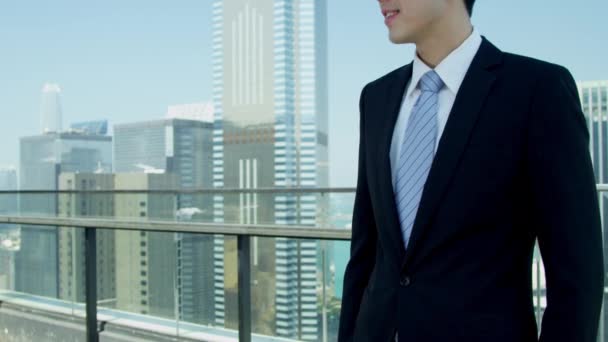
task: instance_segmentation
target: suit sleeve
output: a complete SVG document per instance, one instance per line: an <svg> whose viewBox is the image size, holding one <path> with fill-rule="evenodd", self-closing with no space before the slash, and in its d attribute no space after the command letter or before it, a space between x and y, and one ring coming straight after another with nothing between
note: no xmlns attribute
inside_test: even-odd
<svg viewBox="0 0 608 342"><path fill-rule="evenodd" d="M541 76L532 103L529 122L527 163L532 197L532 218L545 268L547 305L542 321L540 342L572 341L583 342L595 342L603 299L604 273L601 225L595 181L589 150L589 134L574 80L567 69L560 67L552 67Z"/></svg>
<svg viewBox="0 0 608 342"><path fill-rule="evenodd" d="M352 341L361 300L375 263L377 233L371 203L366 171L366 149L365 140L364 103L365 93L368 86L362 89L359 103L360 117L360 135L358 159L358 175L352 222L352 234L350 250L350 259L346 267L343 286L343 297L340 318L338 342Z"/></svg>

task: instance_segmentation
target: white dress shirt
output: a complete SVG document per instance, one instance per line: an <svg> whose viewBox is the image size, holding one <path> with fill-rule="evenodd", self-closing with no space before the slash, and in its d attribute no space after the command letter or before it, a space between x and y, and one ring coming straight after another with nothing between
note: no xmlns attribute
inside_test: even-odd
<svg viewBox="0 0 608 342"><path fill-rule="evenodd" d="M459 89L474 57L479 49L482 39L478 32L474 29L470 36L457 48L448 55L434 70L441 78L445 85L443 89L439 92L437 120L438 118L438 129L435 150L438 145ZM400 112L394 128L390 150L390 156L393 190L397 180L396 170L409 117L416 101L421 93L418 87L419 81L424 74L431 70L416 54L413 64L412 76L406 87L406 91L401 106Z"/></svg>

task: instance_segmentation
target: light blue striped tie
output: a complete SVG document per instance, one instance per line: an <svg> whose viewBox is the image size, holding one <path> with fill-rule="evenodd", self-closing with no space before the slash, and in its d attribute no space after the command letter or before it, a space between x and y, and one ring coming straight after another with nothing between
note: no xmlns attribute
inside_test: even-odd
<svg viewBox="0 0 608 342"><path fill-rule="evenodd" d="M423 75L418 85L421 93L412 110L407 126L401 149L397 171L397 181L395 185L395 200L397 205L404 245L407 248L414 222L421 198L423 189L434 157L437 134L438 95L444 84L440 77L435 71L431 70Z"/></svg>

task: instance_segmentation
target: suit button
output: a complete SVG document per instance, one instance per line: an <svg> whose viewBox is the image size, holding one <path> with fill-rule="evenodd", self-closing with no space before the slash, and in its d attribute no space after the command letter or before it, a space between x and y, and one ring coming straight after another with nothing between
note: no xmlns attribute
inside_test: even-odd
<svg viewBox="0 0 608 342"><path fill-rule="evenodd" d="M408 287L411 283L411 279L410 277L406 275L402 275L400 281L400 285L404 287Z"/></svg>

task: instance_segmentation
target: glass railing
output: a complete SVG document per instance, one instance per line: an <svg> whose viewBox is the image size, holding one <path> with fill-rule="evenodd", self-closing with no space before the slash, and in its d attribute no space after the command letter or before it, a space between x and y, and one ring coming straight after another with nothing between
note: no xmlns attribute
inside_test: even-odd
<svg viewBox="0 0 608 342"><path fill-rule="evenodd" d="M66 191L38 191L0 192L0 200L14 201L19 204L0 214L0 341L3 334L19 341L70 341L119 340L117 336L137 337L145 340L266 341L336 341L337 337L344 271L349 257L350 228L355 188L338 189L281 189L176 191L172 190ZM537 322L541 322L546 303L544 272L540 255L536 250L533 263L533 292ZM23 320L24 307L32 315L67 318L70 324L48 324L46 320ZM607 208L608 185L598 185L603 220ZM608 341L605 337L606 318L602 312L598 341Z"/></svg>
<svg viewBox="0 0 608 342"><path fill-rule="evenodd" d="M4 327L5 334L33 341L53 335L52 340L84 340L85 330L89 341L105 340L109 335L144 336L146 340L163 340L316 341L335 341L337 337L343 276L349 254L350 225L355 189L281 189L176 191L172 190L56 191L0 192L0 199L14 199L19 209L0 213L1 236L8 264L14 266L1 270L2 302L54 317L68 314L78 327L73 333L23 321Z"/></svg>

